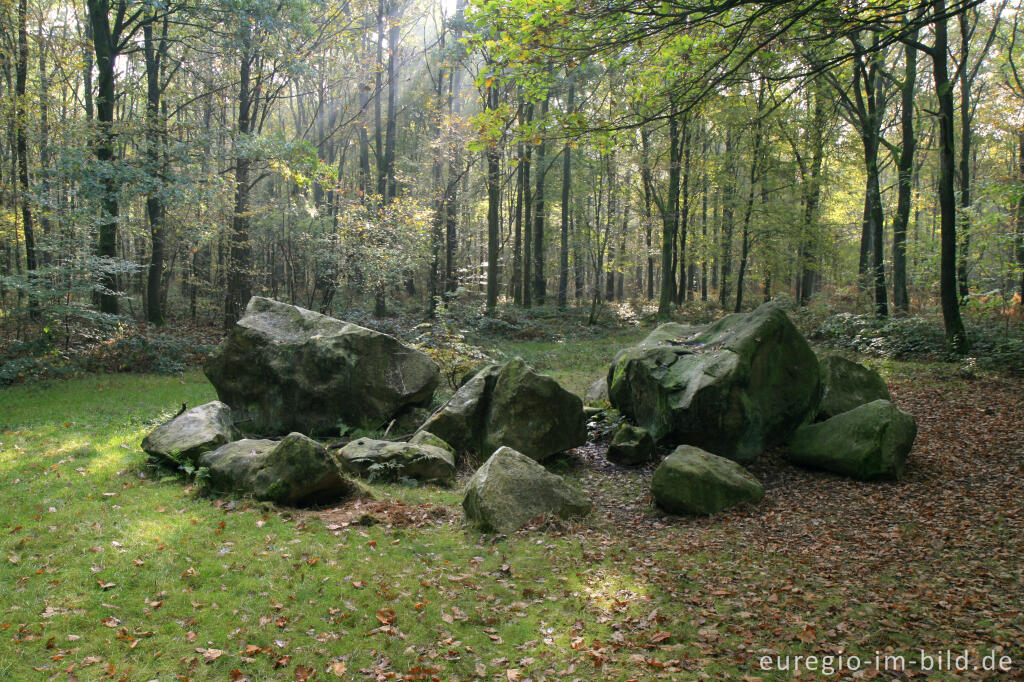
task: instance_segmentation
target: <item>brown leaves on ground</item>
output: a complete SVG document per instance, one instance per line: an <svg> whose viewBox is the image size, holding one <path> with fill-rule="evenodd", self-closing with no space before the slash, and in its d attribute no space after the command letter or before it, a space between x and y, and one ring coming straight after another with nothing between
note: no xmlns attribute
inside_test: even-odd
<svg viewBox="0 0 1024 682"><path fill-rule="evenodd" d="M449 518L453 514L450 508L433 504L409 505L399 501L378 501L358 499L343 506L318 512L323 523L329 530L336 531L352 526L382 525L390 527L422 527L436 524Z"/></svg>
<svg viewBox="0 0 1024 682"><path fill-rule="evenodd" d="M768 453L748 468L765 484L766 500L755 507L741 507L710 518L671 517L652 509L648 485L655 465L630 470L606 462L603 447L590 444L578 451L585 464L584 486L596 505L593 526L578 532L588 561L608 561L625 569L670 603L685 604L704 661L726 657L755 672L758 656L788 649L818 655L856 651L913 654L920 649L1018 652L1024 651L1024 510L1024 383L1014 380L984 379L953 388L951 383L931 384L926 378L891 387L896 404L916 417L920 431L901 481L860 482L789 465L780 450ZM722 637L708 637L710 623Z"/></svg>

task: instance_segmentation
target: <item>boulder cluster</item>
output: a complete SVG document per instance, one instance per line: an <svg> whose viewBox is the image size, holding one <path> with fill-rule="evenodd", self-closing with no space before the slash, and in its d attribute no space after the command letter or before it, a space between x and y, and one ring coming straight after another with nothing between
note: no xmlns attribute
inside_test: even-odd
<svg viewBox="0 0 1024 682"><path fill-rule="evenodd" d="M202 474L213 488L287 505L327 504L374 494L359 481L412 481L452 486L459 458L488 459L467 484L464 505L468 519L482 529L509 533L542 514L566 518L587 513L591 507L583 494L537 462L586 442L586 425L582 400L519 360L481 366L447 402L431 413L427 411L440 378L437 365L426 355L388 335L268 298L252 297L244 315L210 357L204 369L220 399L185 411L153 430L142 442L143 451L167 465ZM360 438L328 448L312 438L357 429L370 430L412 422L416 431L407 442Z"/></svg>
<svg viewBox="0 0 1024 682"><path fill-rule="evenodd" d="M291 305L256 296L204 368L220 399L184 411L146 436L141 448L164 464L202 474L213 488L287 505L327 504L374 494L361 480L455 484L458 462L486 460L466 483L463 505L468 520L480 529L508 533L544 515L569 518L588 514L592 505L582 492L543 466L542 461L586 442L586 416L601 407L584 407L582 399L519 360L484 365L469 373L449 400L430 412L440 370L430 357L390 336ZM662 324L641 342L618 353L606 376L591 385L586 402L618 409L627 421L613 437L606 457L616 465L641 466L655 461L657 450L671 450L652 475L651 492L658 505L672 514L709 514L765 497L762 484L742 466L770 447L784 444L792 462L864 480L900 477L916 434L915 419L893 406L884 380L874 371L835 355L819 360L780 306L767 304L750 313L729 315L708 326ZM327 447L310 437L395 426L397 422L415 433L392 441L364 437Z"/></svg>
<svg viewBox="0 0 1024 682"><path fill-rule="evenodd" d="M654 447L675 448L656 469L651 484L653 497L662 508L673 513L710 514L742 502L756 502L765 496L763 486L741 466L774 445L785 445L792 462L863 480L900 477L916 434L915 419L892 404L886 384L876 372L836 355L819 360L780 306L767 303L750 313L728 315L706 327L663 323L639 344L619 352L606 377L608 401L630 421L614 437L607 458L619 464L642 464L652 459Z"/></svg>

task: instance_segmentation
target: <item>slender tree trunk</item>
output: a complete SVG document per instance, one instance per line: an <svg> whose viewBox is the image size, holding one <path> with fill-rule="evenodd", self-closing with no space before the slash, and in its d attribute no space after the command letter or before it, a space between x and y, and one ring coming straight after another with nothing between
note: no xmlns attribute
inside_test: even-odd
<svg viewBox="0 0 1024 682"><path fill-rule="evenodd" d="M736 181L733 155L734 149L734 131L730 127L726 134L725 155L726 153L725 171L726 175L722 195L722 210L720 230L721 248L719 279L719 302L722 308L726 309L730 298L729 281L731 274L732 257L733 219L733 198Z"/></svg>
<svg viewBox="0 0 1024 682"><path fill-rule="evenodd" d="M382 193L387 204L395 198L397 190L395 174L397 109L398 71L397 73L398 45L400 30L396 15L389 15L388 44L388 59L387 63L388 81L387 120L386 126L383 175L385 180L385 192Z"/></svg>
<svg viewBox="0 0 1024 682"><path fill-rule="evenodd" d="M1015 218L1016 227L1015 242L1015 254L1019 275L1018 294L1020 298L1020 304L1024 307L1024 193L1022 193L1017 202ZM1018 142L1017 177L1019 185L1024 186L1024 128L1017 132Z"/></svg>
<svg viewBox="0 0 1024 682"><path fill-rule="evenodd" d="M533 238L534 242L533 255L534 299L537 304L544 305L546 296L545 259L545 248L544 233L546 212L544 190L546 170L545 163L546 141L543 136L538 146L537 159L538 170L536 181L535 208ZM541 119L546 121L550 98L546 96L543 102L541 110Z"/></svg>
<svg viewBox="0 0 1024 682"><path fill-rule="evenodd" d="M533 204L531 180L532 145L526 143L522 162L523 180L523 188L524 222L522 272L522 299L524 307L531 307L533 299L532 260L533 230ZM533 118L533 103L526 106L526 126L531 125Z"/></svg>
<svg viewBox="0 0 1024 682"><path fill-rule="evenodd" d="M960 72L960 190L960 238L957 271L958 291L961 301L966 301L969 294L968 277L968 265L971 225L969 211L971 204L971 148L972 140L970 63L969 59L970 31L968 24L968 12L965 8L959 15L959 24L961 39Z"/></svg>
<svg viewBox="0 0 1024 682"><path fill-rule="evenodd" d="M154 186L159 187L160 183L158 179L162 176L161 149L164 127L160 112L162 90L160 81L164 56L166 52L167 24L164 24L164 33L158 42L154 40L152 21L147 21L143 27L147 88L146 115L146 162ZM147 281L147 318L150 323L159 326L164 325L163 299L163 277L165 242L165 207L159 189L150 192L146 199L146 209L150 227L152 248Z"/></svg>
<svg viewBox="0 0 1024 682"><path fill-rule="evenodd" d="M689 204L689 193L691 162L691 135L688 116L683 118L682 143L683 147L682 158L681 207L679 211L677 240L678 244L678 258L679 282L676 291L676 304L682 303L686 298L688 288L687 277L687 247ZM676 199L676 205L680 206L680 200Z"/></svg>
<svg viewBox="0 0 1024 682"><path fill-rule="evenodd" d="M969 346L961 316L956 286L956 248L955 159L953 119L954 115L953 88L948 76L947 54L948 50L947 21L944 0L935 0L933 6L936 19L934 27L934 45L931 51L935 89L938 101L940 168L940 177L938 185L941 216L940 239L941 248L940 265L940 296L947 344L950 351L959 354L967 353Z"/></svg>
<svg viewBox="0 0 1024 682"><path fill-rule="evenodd" d="M235 188L234 209L229 237L229 246L224 317L225 328L229 329L240 317L251 295L252 275L252 242L249 234L250 160L245 150L237 150L236 154L234 180ZM253 131L255 106L251 84L253 59L251 34L247 34L244 40L239 72L238 109L236 129L241 138L247 136Z"/></svg>
<svg viewBox="0 0 1024 682"><path fill-rule="evenodd" d="M567 141L563 149L563 167L561 209L561 233L558 302L559 307L566 308L568 295L569 247L569 220L571 181L571 153L570 146ZM574 84L570 81L568 89L566 112L570 117L573 113L575 92Z"/></svg>
<svg viewBox="0 0 1024 682"><path fill-rule="evenodd" d="M492 140L486 149L487 171L488 214L487 265L486 314L490 316L494 315L496 309L498 285L499 228L500 194L500 149L498 140ZM487 88L487 107L494 112L498 106L498 93L496 87L491 86Z"/></svg>
<svg viewBox="0 0 1024 682"><path fill-rule="evenodd" d="M659 300L658 318L667 319L671 313L674 297L673 292L675 281L673 266L674 248L678 223L678 201L680 178L680 163L679 152L680 126L679 115L674 106L669 118L669 142L670 162L668 191L663 212L662 269L662 279Z"/></svg>
<svg viewBox="0 0 1024 682"><path fill-rule="evenodd" d="M913 183L914 158L916 149L916 141L914 127L914 96L916 88L917 64L917 49L908 44L905 48L905 73L901 88L901 120L902 142L898 165L898 194L897 211L893 218L893 304L896 309L905 313L909 311L909 298L907 288L906 249L906 232L910 217ZM915 29L910 36L912 40L917 40L917 32Z"/></svg>
<svg viewBox="0 0 1024 682"><path fill-rule="evenodd" d="M28 64L29 57L27 23L27 0L18 0L18 52L16 68L15 103L15 130L18 173L18 182L20 191L22 222L26 253L26 272L32 278L38 265L32 212L30 202L30 184L29 180L26 125L27 121L26 92ZM32 310L33 318L39 314L34 304Z"/></svg>
<svg viewBox="0 0 1024 682"><path fill-rule="evenodd" d="M117 48L111 32L109 18L109 0L88 0L89 20L92 32L96 63L98 91L95 101L97 125L97 137L94 147L96 157L106 172L102 181L101 216L98 227L99 235L97 253L101 258L117 258L117 235L119 219L119 204L118 197L120 186L115 177L112 166L116 160L116 149L113 127L115 104L115 60L117 56ZM103 288L98 297L101 312L115 314L119 313L118 286L117 277L109 267L101 271L100 284Z"/></svg>
<svg viewBox="0 0 1024 682"><path fill-rule="evenodd" d="M521 141L517 146L516 188L514 214L514 236L511 281L513 300L515 305L522 305L522 241L523 201L523 168L524 146ZM520 127L522 124L522 118L520 114Z"/></svg>

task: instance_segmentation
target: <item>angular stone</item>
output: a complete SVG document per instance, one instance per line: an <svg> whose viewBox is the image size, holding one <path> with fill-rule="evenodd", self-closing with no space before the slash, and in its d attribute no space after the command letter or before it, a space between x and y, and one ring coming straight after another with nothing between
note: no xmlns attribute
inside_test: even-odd
<svg viewBox="0 0 1024 682"><path fill-rule="evenodd" d="M284 504L320 504L366 495L367 491L361 486L343 476L325 448L318 443L299 433L291 433L280 441L247 439L232 442L202 456L200 465L209 469L210 483L214 488L249 494L258 499Z"/></svg>
<svg viewBox="0 0 1024 682"><path fill-rule="evenodd" d="M213 401L185 411L152 431L142 440L141 447L146 453L164 463L174 466L197 466L200 457L205 453L213 450L233 440L236 436L230 407L219 401Z"/></svg>
<svg viewBox="0 0 1024 682"><path fill-rule="evenodd" d="M445 441L458 452L476 452L482 441L487 411L494 384L501 369L501 365L487 365L470 379L420 427L416 434L428 431Z"/></svg>
<svg viewBox="0 0 1024 682"><path fill-rule="evenodd" d="M520 528L533 518L544 515L551 515L566 519L585 515L590 512L592 505L582 492L565 482L563 478L547 471L544 467L532 459L508 447L501 447L477 471L467 484L463 505L467 518L479 529L510 533Z"/></svg>
<svg viewBox="0 0 1024 682"><path fill-rule="evenodd" d="M535 372L519 357L504 364L495 384L489 407L482 452L492 452L503 446L509 447L538 461L586 443L586 424L581 398L563 388L553 379Z"/></svg>
<svg viewBox="0 0 1024 682"><path fill-rule="evenodd" d="M917 426L913 417L886 400L876 400L830 418L825 421L800 427L790 438L788 456L792 462L863 480L895 479L902 475L906 461L916 436Z"/></svg>
<svg viewBox="0 0 1024 682"><path fill-rule="evenodd" d="M622 351L609 369L609 402L635 423L648 430L657 443L666 445L691 444L737 461L751 460L772 444L784 441L815 407L819 397L819 368L816 356L782 309L775 304L765 304L749 314L729 314L706 328L672 324L660 326L640 344Z"/></svg>
<svg viewBox="0 0 1024 682"><path fill-rule="evenodd" d="M660 507L672 513L679 514L707 515L717 513L743 502L757 502L765 496L763 486L737 462L704 451L696 447L683 445L677 448L659 465L652 478L651 485L652 494Z"/></svg>
<svg viewBox="0 0 1024 682"><path fill-rule="evenodd" d="M346 445L337 451L339 462L345 470L371 480L393 481L405 478L448 484L454 481L456 474L454 458L449 451L432 445L397 442L361 438Z"/></svg>
<svg viewBox="0 0 1024 682"><path fill-rule="evenodd" d="M421 426L420 431L429 431L447 442L459 452L485 453L506 445L538 461L586 442L586 426L581 398L562 388L554 379L535 373L520 357L501 365L488 365L458 390L453 397Z"/></svg>
<svg viewBox="0 0 1024 682"><path fill-rule="evenodd" d="M816 420L822 421L875 400L892 400L885 381L876 371L837 355L830 355L821 360L822 397L817 410Z"/></svg>
<svg viewBox="0 0 1024 682"><path fill-rule="evenodd" d="M299 431L315 434L338 433L340 425L376 429L408 407L428 403L439 380L438 367L427 355L405 346L390 336L288 304L253 296L244 315L209 358L204 369L222 401L232 406L237 421L248 430L269 435Z"/></svg>
<svg viewBox="0 0 1024 682"><path fill-rule="evenodd" d="M408 442L418 445L428 445L442 449L454 456L456 451L451 445L431 432L422 430L416 432Z"/></svg>
<svg viewBox="0 0 1024 682"><path fill-rule="evenodd" d="M655 453L655 445L652 437L646 429L626 424L617 431L610 445L606 456L608 460L616 464L627 466L639 466L652 460Z"/></svg>

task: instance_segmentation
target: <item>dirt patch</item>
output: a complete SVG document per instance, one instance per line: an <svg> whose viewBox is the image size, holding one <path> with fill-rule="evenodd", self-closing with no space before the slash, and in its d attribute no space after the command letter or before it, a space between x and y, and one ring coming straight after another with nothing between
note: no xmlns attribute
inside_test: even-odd
<svg viewBox="0 0 1024 682"><path fill-rule="evenodd" d="M446 506L430 504L409 505L399 501L379 501L360 499L348 503L340 507L323 510L315 513L329 530L338 530L352 526L384 525L388 527L423 527L447 522L453 515L453 510Z"/></svg>

